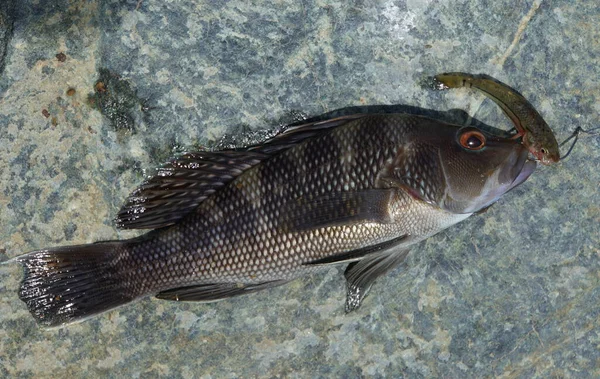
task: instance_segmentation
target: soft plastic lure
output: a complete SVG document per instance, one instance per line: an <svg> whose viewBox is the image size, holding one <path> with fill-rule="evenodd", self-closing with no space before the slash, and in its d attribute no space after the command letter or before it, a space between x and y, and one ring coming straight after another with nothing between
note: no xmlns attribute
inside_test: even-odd
<svg viewBox="0 0 600 379"><path fill-rule="evenodd" d="M462 87L475 88L481 91L500 106L503 111L513 122L517 132L514 138L523 137L523 143L534 156L542 163L546 165L558 162L560 158L558 142L549 126L531 104L517 91L505 84L487 75L481 74L476 75L465 73L456 72L439 74L434 77L436 89L442 90Z"/></svg>

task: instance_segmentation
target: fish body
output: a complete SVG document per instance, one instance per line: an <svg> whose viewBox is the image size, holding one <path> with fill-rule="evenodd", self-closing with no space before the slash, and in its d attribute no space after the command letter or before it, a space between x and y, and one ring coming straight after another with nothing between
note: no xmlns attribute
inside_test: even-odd
<svg viewBox="0 0 600 379"><path fill-rule="evenodd" d="M404 114L377 114L348 116L292 128L265 143L240 150L189 153L167 164L132 194L117 216L117 225L122 228L155 229L135 239L46 249L32 252L19 258L26 271L19 294L39 323L45 326L56 326L80 320L148 295L164 299L186 301L214 301L279 285L331 264L349 263L345 273L348 288L346 310L356 309L376 279L401 263L411 246L492 204L506 192L525 181L534 170L535 163L527 159L527 149L515 140L492 136L473 127L462 127L423 117Z"/></svg>
<svg viewBox="0 0 600 379"><path fill-rule="evenodd" d="M523 143L540 162L547 165L558 162L560 158L559 146L552 130L535 108L517 91L503 83L487 75L475 75L457 72L436 75L434 79L439 83L438 88L443 89L465 87L478 89L499 105L506 115L510 118L518 132L517 136L523 136Z"/></svg>

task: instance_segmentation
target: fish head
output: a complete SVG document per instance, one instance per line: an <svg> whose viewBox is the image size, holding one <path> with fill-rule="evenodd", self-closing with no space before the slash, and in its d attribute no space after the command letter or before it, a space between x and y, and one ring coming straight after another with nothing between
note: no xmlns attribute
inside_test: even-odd
<svg viewBox="0 0 600 379"><path fill-rule="evenodd" d="M493 204L504 194L525 181L535 170L536 162L528 159L528 148L518 141L493 135L474 127L466 127L432 122L419 128L407 144L400 149L392 171L393 181L415 197L453 213L474 213Z"/></svg>
<svg viewBox="0 0 600 379"><path fill-rule="evenodd" d="M492 135L473 127L464 127L456 130L455 135L448 143L440 146L439 155L445 183L445 191L438 204L442 208L455 213L469 213L476 212L493 204L504 194L522 183L532 174L536 167L536 162L528 159L529 150L517 141Z"/></svg>

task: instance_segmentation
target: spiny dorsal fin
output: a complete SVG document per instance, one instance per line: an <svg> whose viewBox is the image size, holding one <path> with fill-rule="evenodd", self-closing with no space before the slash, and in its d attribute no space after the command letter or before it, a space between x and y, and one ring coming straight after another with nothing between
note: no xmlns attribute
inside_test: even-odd
<svg viewBox="0 0 600 379"><path fill-rule="evenodd" d="M271 156L286 150L306 140L365 115L353 115L291 127L264 143L237 150L230 150L210 152L193 152L185 154L159 168L154 176L147 180L129 196L127 201L118 212L115 222L120 229L154 229L171 225L179 221L197 207L200 203L250 168Z"/></svg>
<svg viewBox="0 0 600 379"><path fill-rule="evenodd" d="M279 134L261 144L253 146L248 148L249 151L255 151L271 155L287 149L295 145L322 133L333 129L354 120L367 116L366 114L356 114L354 115L344 116L332 119L310 123L289 127Z"/></svg>
<svg viewBox="0 0 600 379"><path fill-rule="evenodd" d="M268 156L259 152L233 151L187 153L158 169L156 174L145 182L130 195L126 203L119 212L115 221L118 227L122 229L153 229L174 224L198 206L202 201L245 171Z"/></svg>

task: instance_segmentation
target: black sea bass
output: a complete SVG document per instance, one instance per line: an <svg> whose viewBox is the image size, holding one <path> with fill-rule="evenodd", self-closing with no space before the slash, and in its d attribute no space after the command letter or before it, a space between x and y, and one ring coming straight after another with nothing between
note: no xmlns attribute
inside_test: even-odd
<svg viewBox="0 0 600 379"><path fill-rule="evenodd" d="M40 324L54 326L73 322L149 295L164 299L186 301L213 301L280 285L330 264L349 263L345 273L348 288L346 310L356 309L375 280L401 263L412 246L495 202L506 192L525 181L534 170L536 162L528 160L528 150L520 141L494 136L473 127L462 127L423 117L405 114L370 114L343 117L291 128L265 143L242 150L190 153L170 162L132 194L116 219L120 228L155 229L138 238L39 250L18 258L26 270L19 295Z"/></svg>

